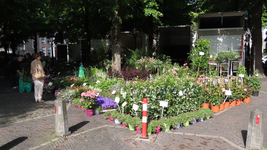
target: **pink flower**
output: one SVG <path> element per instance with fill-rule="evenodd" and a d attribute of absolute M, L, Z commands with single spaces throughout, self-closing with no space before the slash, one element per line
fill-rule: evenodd
<path fill-rule="evenodd" d="M 126 84 L 129 84 L 129 81 L 126 81 Z"/>
<path fill-rule="evenodd" d="M 247 89 L 245 87 L 244 91 L 247 92 Z"/>
<path fill-rule="evenodd" d="M 87 93 L 83 92 L 81 93 L 81 97 L 85 96 L 86 94 Z"/>
<path fill-rule="evenodd" d="M 211 61 L 208 62 L 211 63 Z"/>
<path fill-rule="evenodd" d="M 200 77 L 204 77 L 204 74 L 203 74 L 201 75 L 200 76 Z"/>
<path fill-rule="evenodd" d="M 133 84 L 137 83 L 137 81 L 133 81 Z"/>
<path fill-rule="evenodd" d="M 187 63 L 184 63 L 183 66 L 187 66 Z"/>
<path fill-rule="evenodd" d="M 225 88 L 222 88 L 222 92 L 225 92 Z"/>
<path fill-rule="evenodd" d="M 80 99 L 79 102 L 83 102 L 83 99 Z"/>

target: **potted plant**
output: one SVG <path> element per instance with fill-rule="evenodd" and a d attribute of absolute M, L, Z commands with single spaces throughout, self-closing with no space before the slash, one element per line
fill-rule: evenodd
<path fill-rule="evenodd" d="M 174 130 L 178 130 L 180 128 L 182 120 L 181 122 L 181 119 L 179 115 L 177 116 L 173 116 L 175 117 L 170 118 L 171 123 Z"/>
<path fill-rule="evenodd" d="M 202 110 L 203 112 L 204 119 L 208 119 L 213 115 L 213 111 L 209 109 L 206 109 Z"/>
<path fill-rule="evenodd" d="M 248 87 L 244 88 L 245 94 L 245 98 L 243 100 L 244 103 L 250 103 L 252 93 L 250 87 L 246 86 Z"/>
<path fill-rule="evenodd" d="M 86 109 L 87 116 L 93 116 L 94 109 L 97 105 L 96 102 L 95 104 L 93 100 L 84 100 L 83 107 L 84 108 Z"/>
<path fill-rule="evenodd" d="M 185 126 L 189 126 L 189 121 L 191 120 L 190 116 L 191 117 L 188 113 L 183 113 L 185 114 L 181 114 L 180 117 L 182 121 L 182 125 Z"/>
<path fill-rule="evenodd" d="M 259 94 L 260 89 L 260 85 L 262 84 L 259 80 L 258 74 L 258 70 L 256 69 L 254 74 L 251 78 L 250 76 L 249 82 L 250 80 L 250 85 L 252 92 L 252 96 L 258 96 Z"/>
<path fill-rule="evenodd" d="M 172 124 L 172 120 L 168 118 L 163 118 L 165 119 L 160 119 L 159 121 L 159 125 L 162 127 L 163 131 L 167 132 L 168 131 L 169 131 Z"/>
<path fill-rule="evenodd" d="M 202 108 L 200 109 L 196 112 L 195 117 L 196 118 L 198 122 L 203 122 L 205 117 L 205 109 Z"/>
<path fill-rule="evenodd" d="M 138 126 L 139 126 L 141 122 L 141 119 L 136 117 L 132 117 L 130 115 L 127 122 L 129 126 L 129 130 L 134 131 L 137 125 Z"/>

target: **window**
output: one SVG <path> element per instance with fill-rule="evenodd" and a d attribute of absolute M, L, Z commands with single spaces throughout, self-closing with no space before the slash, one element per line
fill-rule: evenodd
<path fill-rule="evenodd" d="M 41 43 L 44 44 L 45 44 L 45 38 L 43 36 L 41 39 Z"/>
<path fill-rule="evenodd" d="M 21 50 L 25 50 L 25 42 L 23 40 L 23 43 L 20 48 Z"/>
<path fill-rule="evenodd" d="M 48 52 L 48 56 L 51 56 L 51 47 L 49 47 L 47 48 Z"/>
<path fill-rule="evenodd" d="M 42 47 L 42 55 L 45 56 L 46 56 L 46 47 Z"/>
<path fill-rule="evenodd" d="M 47 38 L 47 43 L 50 44 L 51 44 L 51 39 L 49 38 Z"/>

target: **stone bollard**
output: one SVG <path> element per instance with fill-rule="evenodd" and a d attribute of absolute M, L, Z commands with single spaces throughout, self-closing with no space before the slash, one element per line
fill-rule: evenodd
<path fill-rule="evenodd" d="M 250 116 L 250 120 L 249 120 L 247 136 L 246 141 L 246 149 L 261 149 L 263 145 L 263 112 L 258 109 L 254 110 L 256 111 L 251 111 Z"/>
<path fill-rule="evenodd" d="M 62 99 L 61 98 L 56 100 L 55 101 L 55 127 L 56 135 L 61 136 L 66 136 L 70 134 L 69 130 L 68 121 L 66 105 L 66 102 Z"/>

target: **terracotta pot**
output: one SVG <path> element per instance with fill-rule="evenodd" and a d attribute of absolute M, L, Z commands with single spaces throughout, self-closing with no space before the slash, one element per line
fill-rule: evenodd
<path fill-rule="evenodd" d="M 230 105 L 230 103 L 229 102 L 225 102 L 225 109 L 228 109 Z"/>
<path fill-rule="evenodd" d="M 243 102 L 246 103 L 250 103 L 251 97 L 248 97 L 244 98 Z"/>
<path fill-rule="evenodd" d="M 236 102 L 236 105 L 241 105 L 242 100 L 240 99 L 239 98 Z"/>
<path fill-rule="evenodd" d="M 208 103 L 203 103 L 203 104 L 202 108 L 207 109 L 208 109 L 210 104 Z"/>
<path fill-rule="evenodd" d="M 236 103 L 236 100 L 235 100 L 231 102 L 230 101 L 230 106 L 235 107 Z"/>
<path fill-rule="evenodd" d="M 225 104 L 220 104 L 220 111 L 223 111 L 225 108 Z"/>
<path fill-rule="evenodd" d="M 213 107 L 212 105 L 212 109 L 214 113 L 218 113 L 220 110 L 219 106 L 218 105 L 214 105 Z"/>
<path fill-rule="evenodd" d="M 209 108 L 212 109 L 212 106 L 214 105 L 209 104 Z"/>

